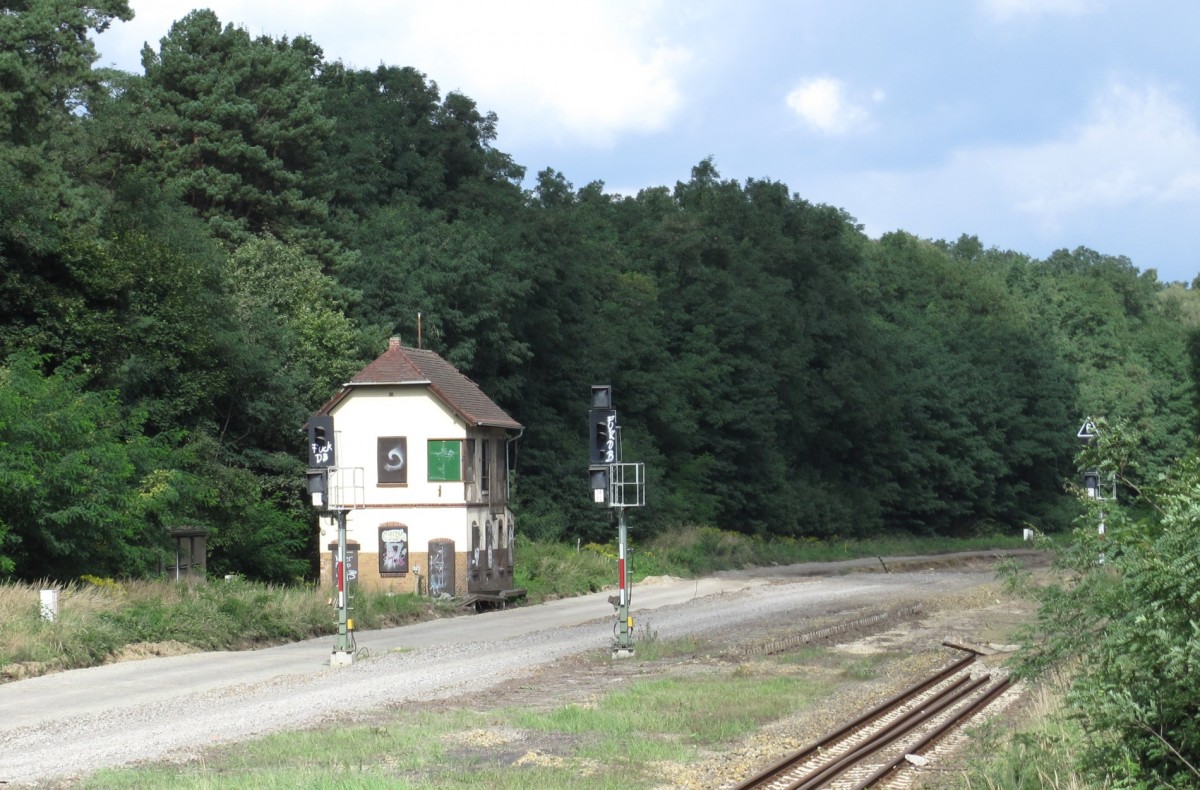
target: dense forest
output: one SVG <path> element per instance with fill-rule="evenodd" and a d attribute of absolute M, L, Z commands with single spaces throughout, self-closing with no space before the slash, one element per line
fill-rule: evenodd
<path fill-rule="evenodd" d="M 93 35 L 132 14 L 125 0 L 13 0 L 0 9 L 0 573 L 24 579 L 153 573 L 174 526 L 209 528 L 212 570 L 283 582 L 306 577 L 315 553 L 314 517 L 303 496 L 305 454 L 299 428 L 315 409 L 395 334 L 414 344 L 420 312 L 423 344 L 454 363 L 528 428 L 520 442 L 514 494 L 521 532 L 540 539 L 608 540 L 610 524 L 587 497 L 585 421 L 591 384 L 612 384 L 628 459 L 646 462 L 649 504 L 634 522 L 643 535 L 674 524 L 708 524 L 764 537 L 867 537 L 888 531 L 954 536 L 1027 525 L 1063 531 L 1076 513 L 1076 430 L 1087 415 L 1125 421 L 1140 437 L 1128 481 L 1150 481 L 1196 445 L 1200 308 L 1196 284 L 1165 283 L 1127 259 L 1079 247 L 1041 259 L 990 247 L 968 233 L 953 241 L 922 239 L 900 232 L 870 239 L 846 210 L 809 202 L 774 180 L 731 181 L 706 159 L 678 184 L 615 196 L 597 182 L 578 188 L 551 168 L 532 177 L 497 146 L 499 119 L 459 92 L 442 93 L 431 77 L 399 65 L 359 71 L 328 60 L 313 39 L 256 37 L 204 10 L 187 15 L 142 53 L 143 75 L 96 69 Z"/>

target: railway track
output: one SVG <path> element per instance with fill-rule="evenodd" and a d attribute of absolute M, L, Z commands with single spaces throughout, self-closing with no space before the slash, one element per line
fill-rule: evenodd
<path fill-rule="evenodd" d="M 973 674 L 976 653 L 969 653 L 936 673 L 891 697 L 835 731 L 795 752 L 737 785 L 735 790 L 809 790 L 822 787 L 859 789 L 896 783 L 905 776 L 908 763 L 922 763 L 922 755 L 1009 688 L 1009 677 L 995 679 L 989 674 Z"/>

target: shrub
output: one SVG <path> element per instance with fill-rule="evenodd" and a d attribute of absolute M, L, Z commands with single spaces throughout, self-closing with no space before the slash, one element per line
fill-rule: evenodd
<path fill-rule="evenodd" d="M 523 543 L 518 551 L 514 573 L 518 585 L 527 589 L 529 598 L 535 600 L 598 591 L 616 582 L 616 555 L 606 556 L 606 552 L 594 550 L 590 547 L 577 549 L 562 544 L 528 541 Z"/>
<path fill-rule="evenodd" d="M 1193 453 L 1147 490 L 1126 487 L 1125 503 L 1091 500 L 1060 563 L 1068 581 L 1039 589 L 1040 605 L 1037 627 L 1026 636 L 1032 647 L 1018 669 L 1027 676 L 1058 668 L 1071 673 L 1071 686 L 1067 698 L 1086 734 L 1081 762 L 1096 780 L 1110 779 L 1119 787 L 1179 787 L 1200 785 L 1200 698 L 1196 693 L 1196 677 L 1200 662 L 1200 626 L 1197 622 L 1200 602 L 1200 455 Z M 1087 462 L 1100 468 L 1116 453 L 1103 444 Z M 1106 521 L 1106 535 L 1097 534 L 1101 517 Z M 1123 437 L 1117 429 L 1109 441 L 1118 443 Z M 1108 466 L 1122 481 L 1121 468 Z"/>

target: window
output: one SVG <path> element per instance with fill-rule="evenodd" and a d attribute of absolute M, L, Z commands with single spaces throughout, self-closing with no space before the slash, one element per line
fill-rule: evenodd
<path fill-rule="evenodd" d="M 428 481 L 433 482 L 457 482 L 462 480 L 462 440 L 429 440 L 427 453 L 428 463 Z"/>
<path fill-rule="evenodd" d="M 481 461 L 480 474 L 480 489 L 481 495 L 487 495 L 490 489 L 490 470 L 491 456 L 490 449 L 491 441 L 487 439 L 483 439 L 480 443 L 480 457 Z"/>
<path fill-rule="evenodd" d="M 408 454 L 406 437 L 378 437 L 377 444 L 378 483 L 382 484 L 401 485 L 407 484 Z"/>

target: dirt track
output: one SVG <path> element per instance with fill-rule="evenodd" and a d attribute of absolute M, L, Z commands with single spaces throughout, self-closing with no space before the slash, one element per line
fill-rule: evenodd
<path fill-rule="evenodd" d="M 606 593 L 482 615 L 359 634 L 362 657 L 349 669 L 328 669 L 329 639 L 246 653 L 208 653 L 149 659 L 0 685 L 1 781 L 57 786 L 102 767 L 149 759 L 188 760 L 210 745 L 331 721 L 330 710 L 351 708 L 356 718 L 369 717 L 398 704 L 443 707 L 478 698 L 481 689 L 498 705 L 519 681 L 521 704 L 562 704 L 578 694 L 589 694 L 623 673 L 697 671 L 707 661 L 727 660 L 734 643 L 771 640 L 803 628 L 903 603 L 922 602 L 922 614 L 866 636 L 849 638 L 839 649 L 847 654 L 882 649 L 916 663 L 935 659 L 944 638 L 981 644 L 1004 639 L 1008 626 L 1028 613 L 999 594 L 990 557 L 960 556 L 949 558 L 871 561 L 857 565 L 792 566 L 722 574 L 703 580 L 663 580 L 634 589 L 633 610 L 637 622 L 663 640 L 692 635 L 713 646 L 706 659 L 649 666 L 637 659 L 599 663 L 586 657 L 607 653 L 613 617 Z M 701 787 L 728 768 L 701 766 L 667 779 L 664 786 Z M 879 690 L 872 684 L 848 684 L 839 703 L 828 706 L 830 719 Z M 807 726 L 823 726 L 817 716 Z M 771 750 L 748 745 L 749 752 Z"/>

